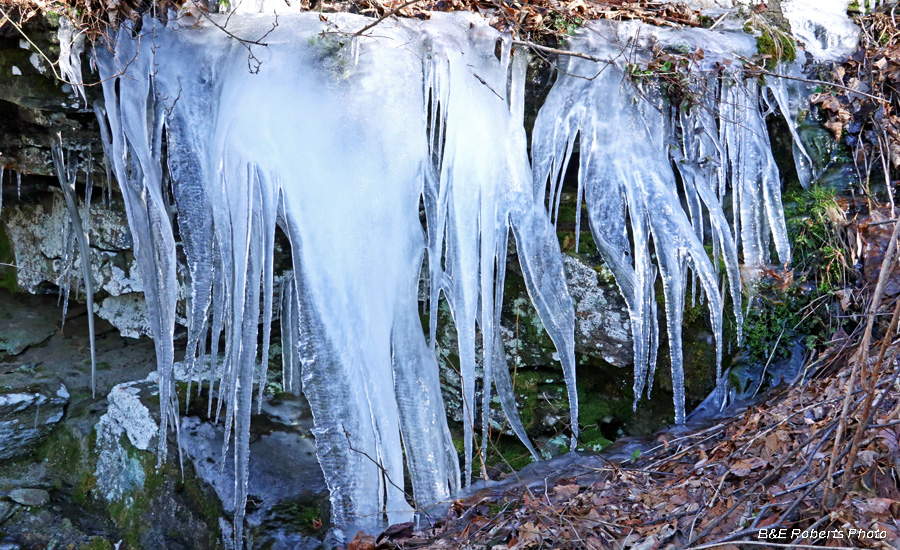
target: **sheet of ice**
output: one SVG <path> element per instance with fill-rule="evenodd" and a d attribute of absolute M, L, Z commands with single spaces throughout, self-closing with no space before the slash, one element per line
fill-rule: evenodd
<path fill-rule="evenodd" d="M 782 13 L 789 22 L 792 34 L 815 59 L 820 62 L 841 61 L 856 50 L 860 28 L 847 16 L 847 9 L 852 0 L 782 0 L 781 5 Z M 857 4 L 864 4 L 867 0 L 862 0 Z"/>

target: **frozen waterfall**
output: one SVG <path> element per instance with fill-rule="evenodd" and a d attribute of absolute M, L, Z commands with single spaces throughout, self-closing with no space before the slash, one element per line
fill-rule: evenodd
<path fill-rule="evenodd" d="M 248 442 L 260 314 L 267 325 L 273 314 L 273 243 L 277 224 L 290 239 L 295 275 L 279 293 L 281 312 L 290 318 L 284 347 L 301 366 L 302 389 L 313 409 L 318 456 L 330 488 L 334 523 L 342 527 L 374 529 L 384 519 L 403 522 L 413 512 L 404 482 L 404 455 L 412 484 L 413 502 L 420 507 L 443 501 L 470 479 L 477 432 L 484 433 L 491 392 L 476 404 L 476 362 L 484 369 L 484 387 L 496 385 L 510 423 L 524 440 L 498 335 L 507 244 L 512 229 L 529 291 L 559 351 L 569 389 L 572 418 L 577 419 L 573 343 L 574 311 L 566 288 L 559 246 L 542 204 L 534 200 L 523 125 L 524 55 L 476 16 L 434 14 L 430 21 L 383 22 L 372 36 L 349 36 L 369 21 L 357 16 L 304 14 L 280 18 L 265 47 L 254 48 L 258 73 L 248 71 L 247 49 L 215 27 L 165 26 L 148 17 L 139 32 L 123 27 L 111 49 L 94 50 L 104 89 L 110 156 L 124 195 L 157 346 L 163 413 L 161 442 L 178 409 L 172 377 L 176 263 L 175 222 L 192 279 L 188 355 L 192 356 L 211 316 L 213 337 L 225 330 L 226 350 L 217 385 L 234 436 L 236 541 L 240 541 L 247 486 Z M 458 335 L 465 420 L 465 467 L 462 481 L 443 406 L 433 345 L 440 295 L 449 303 Z M 423 261 L 427 261 L 430 284 L 430 347 L 418 312 L 417 291 Z M 272 28 L 270 16 L 233 18 L 228 30 L 254 40 Z M 170 182 L 177 214 L 173 223 L 167 193 Z M 482 335 L 484 356 L 476 359 L 476 334 Z M 428 218 L 424 228 L 418 216 L 421 203 Z"/>
<path fill-rule="evenodd" d="M 512 231 L 530 296 L 557 348 L 568 388 L 574 446 L 578 434 L 573 311 L 553 222 L 569 160 L 578 151 L 578 201 L 587 203 L 590 229 L 627 302 L 634 339 L 635 400 L 651 387 L 660 337 L 654 287 L 661 278 L 675 389 L 676 421 L 685 420 L 680 330 L 687 284 L 698 284 L 706 296 L 720 363 L 726 291 L 739 327 L 742 314 L 740 256 L 751 269 L 768 263 L 772 243 L 782 264 L 790 255 L 780 199 L 780 181 L 765 126 L 766 109 L 779 109 L 792 120 L 784 84 L 743 80 L 732 52 L 753 55 L 755 39 L 737 30 L 656 29 L 637 23 L 593 22 L 568 45 L 605 61 L 570 58 L 536 119 L 530 165 L 523 122 L 526 55 L 476 15 L 433 13 L 430 20 L 385 20 L 367 34 L 354 34 L 371 21 L 354 15 L 304 13 L 278 17 L 244 14 L 228 21 L 229 35 L 204 19 L 144 19 L 139 27 L 126 22 L 112 43 L 94 48 L 106 104 L 98 106 L 105 149 L 123 192 L 156 346 L 162 408 L 160 460 L 164 458 L 167 431 L 177 425 L 178 403 L 173 380 L 177 248 L 184 250 L 189 278 L 187 366 L 193 364 L 210 334 L 212 357 L 218 361 L 219 336 L 225 334 L 224 357 L 210 380 L 210 411 L 215 387 L 235 461 L 235 541 L 240 547 L 247 494 L 249 424 L 255 394 L 254 365 L 267 362 L 272 316 L 281 315 L 284 389 L 304 392 L 313 410 L 318 458 L 330 489 L 334 523 L 349 532 L 407 520 L 415 510 L 445 500 L 471 480 L 473 457 L 484 452 L 493 387 L 515 432 L 535 456 L 517 412 L 499 326 L 508 244 Z M 462 473 L 447 423 L 434 352 L 439 300 L 449 304 L 458 338 L 465 439 Z M 691 106 L 671 106 L 654 81 L 626 77 L 659 45 L 685 53 L 695 74 Z M 290 242 L 293 270 L 275 282 L 274 243 L 279 227 Z M 428 279 L 429 310 L 420 317 L 417 295 L 423 266 Z M 808 159 L 796 138 L 796 159 Z M 487 389 L 477 404 L 476 387 Z"/>
<path fill-rule="evenodd" d="M 677 424 L 685 420 L 684 380 L 681 331 L 687 283 L 698 283 L 707 297 L 711 324 L 717 339 L 717 380 L 722 381 L 721 371 L 724 288 L 729 289 L 740 340 L 742 287 L 738 253 L 748 268 L 758 268 L 770 262 L 770 237 L 782 264 L 789 262 L 790 252 L 781 203 L 781 182 L 772 154 L 764 118 L 764 108 L 778 103 L 752 79 L 743 80 L 734 54 L 752 56 L 756 39 L 738 29 L 724 30 L 657 28 L 637 22 L 597 21 L 568 43 L 572 50 L 592 55 L 600 61 L 572 57 L 550 92 L 535 124 L 532 151 L 536 200 L 548 202 L 551 212 L 558 211 L 563 179 L 575 148 L 579 149 L 577 212 L 583 199 L 588 209 L 591 232 L 627 303 L 634 340 L 634 402 L 651 389 L 659 341 L 655 284 L 659 275 L 664 293 Z M 628 73 L 645 68 L 654 51 L 671 51 L 692 74 L 682 105 L 666 100 L 658 79 Z M 713 262 L 703 244 L 706 230 L 711 232 Z M 725 216 L 725 200 L 732 202 L 733 224 Z M 773 96 L 781 96 L 783 83 L 775 82 Z M 727 266 L 720 281 L 718 257 Z M 798 141 L 798 158 L 806 155 Z M 786 102 L 784 114 L 793 125 Z"/>

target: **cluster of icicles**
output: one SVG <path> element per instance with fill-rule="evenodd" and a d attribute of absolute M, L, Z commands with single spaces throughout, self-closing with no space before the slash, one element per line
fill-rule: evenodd
<path fill-rule="evenodd" d="M 771 236 L 781 263 L 790 259 L 777 174 L 766 130 L 764 106 L 790 112 L 787 89 L 713 75 L 735 51 L 752 54 L 753 38 L 728 32 L 660 30 L 636 24 L 592 25 L 569 45 L 611 63 L 572 58 L 558 78 L 535 123 L 530 163 L 523 122 L 526 55 L 475 15 L 435 13 L 429 21 L 383 21 L 370 36 L 350 36 L 369 21 L 347 14 L 283 16 L 248 64 L 247 47 L 210 25 L 187 28 L 146 18 L 138 33 L 126 24 L 114 42 L 95 49 L 93 59 L 103 83 L 105 105 L 97 105 L 105 151 L 123 192 L 157 352 L 161 403 L 160 458 L 164 458 L 167 432 L 179 420 L 173 377 L 178 247 L 183 250 L 189 287 L 187 365 L 206 352 L 215 360 L 209 385 L 223 411 L 236 467 L 234 540 L 240 547 L 248 482 L 249 425 L 254 398 L 254 368 L 262 358 L 261 390 L 264 385 L 272 318 L 280 317 L 286 391 L 303 391 L 313 410 L 318 458 L 330 489 L 334 523 L 348 533 L 409 519 L 415 509 L 445 501 L 471 478 L 473 455 L 486 450 L 488 410 L 495 389 L 512 428 L 536 458 L 518 415 L 499 327 L 510 229 L 530 295 L 558 351 L 568 389 L 574 446 L 578 435 L 573 311 L 553 222 L 570 156 L 579 146 L 578 201 L 586 201 L 593 237 L 627 301 L 634 338 L 636 400 L 651 387 L 659 339 L 654 288 L 658 275 L 663 282 L 678 423 L 685 419 L 680 321 L 689 280 L 705 294 L 721 359 L 724 292 L 728 287 L 739 326 L 741 317 L 740 254 L 751 267 L 768 263 Z M 669 107 L 654 82 L 639 83 L 627 77 L 622 48 L 645 53 L 649 40 L 707 50 L 693 71 L 710 71 L 698 104 L 688 110 Z M 448 303 L 458 336 L 465 437 L 465 461 L 462 475 L 445 414 L 434 347 L 440 299 Z M 276 226 L 289 238 L 293 268 L 277 285 L 273 267 Z M 271 29 L 271 17 L 243 16 L 229 20 L 231 34 L 254 39 Z M 423 265 L 428 278 L 427 336 L 420 317 L 418 292 Z M 795 149 L 801 177 L 809 165 L 798 139 Z M 723 210 L 726 199 L 735 213 L 730 223 Z M 702 243 L 711 236 L 714 263 Z M 403 484 L 405 471 L 412 483 L 411 498 Z M 476 404 L 476 384 L 486 390 Z"/>

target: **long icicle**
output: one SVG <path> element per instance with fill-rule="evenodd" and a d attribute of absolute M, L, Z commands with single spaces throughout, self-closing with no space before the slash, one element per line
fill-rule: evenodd
<path fill-rule="evenodd" d="M 88 230 L 83 222 L 77 203 L 75 184 L 78 170 L 78 157 L 70 152 L 67 160 L 62 145 L 62 136 L 57 134 L 58 142 L 51 147 L 51 153 L 59 181 L 66 203 L 71 222 L 75 229 L 75 236 L 78 243 L 81 257 L 83 279 L 85 288 L 89 331 L 91 363 L 91 381 L 92 397 L 96 398 L 96 358 L 95 331 L 93 305 L 93 283 L 91 273 L 91 257 Z M 90 191 L 87 191 L 85 210 L 89 209 Z"/>

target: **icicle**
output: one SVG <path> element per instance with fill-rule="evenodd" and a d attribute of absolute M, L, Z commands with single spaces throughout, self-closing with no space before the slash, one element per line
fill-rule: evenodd
<path fill-rule="evenodd" d="M 276 199 L 277 191 L 272 191 L 269 186 L 261 185 L 261 200 L 260 207 L 262 211 L 262 235 L 263 239 L 262 250 L 263 271 L 262 275 L 263 295 L 263 342 L 261 358 L 261 369 L 259 385 L 258 411 L 261 412 L 263 399 L 263 394 L 266 387 L 273 311 L 274 244 L 275 236 L 275 225 L 277 213 L 278 200 Z"/>
<path fill-rule="evenodd" d="M 90 213 L 93 190 L 93 158 L 89 151 L 85 159 L 85 197 L 82 212 L 82 218 L 84 221 L 84 230 L 85 234 L 90 235 L 91 227 L 91 211 Z"/>
<path fill-rule="evenodd" d="M 106 120 L 100 120 L 101 127 L 108 122 L 110 130 L 110 158 L 125 201 L 126 213 L 135 243 L 135 256 L 143 284 L 151 330 L 156 350 L 159 379 L 161 412 L 158 455 L 160 463 L 167 454 L 167 436 L 174 390 L 172 371 L 174 360 L 174 334 L 176 297 L 175 240 L 163 197 L 161 152 L 154 144 L 158 145 L 162 127 L 159 123 L 161 103 L 151 92 L 151 74 L 155 72 L 153 56 L 143 55 L 138 41 L 119 40 L 113 53 L 105 47 L 95 47 L 93 51 L 100 72 L 105 102 Z M 133 24 L 126 21 L 118 32 L 122 35 L 131 35 Z M 158 23 L 148 18 L 146 29 L 150 29 Z M 125 66 L 129 77 L 121 78 Z"/>
<path fill-rule="evenodd" d="M 111 202 L 112 178 L 112 173 L 110 159 L 110 150 L 111 145 L 108 126 L 104 107 L 102 103 L 98 101 L 93 104 L 93 110 L 98 120 L 103 154 L 104 169 L 106 177 L 105 183 L 106 195 L 101 191 L 101 198 L 104 199 L 104 205 L 109 209 Z"/>
<path fill-rule="evenodd" d="M 788 261 L 790 253 L 780 200 L 780 184 L 761 111 L 759 90 L 754 82 L 722 83 L 721 98 L 715 94 L 717 79 L 711 78 L 694 90 L 702 102 L 687 112 L 669 105 L 651 81 L 630 82 L 617 44 L 625 43 L 620 35 L 635 37 L 628 63 L 645 62 L 652 47 L 704 48 L 705 56 L 692 71 L 712 71 L 736 52 L 746 56 L 754 52 L 753 38 L 734 33 L 692 30 L 690 36 L 675 29 L 661 29 L 635 22 L 601 23 L 572 40 L 570 48 L 609 60 L 609 64 L 573 58 L 555 83 L 535 123 L 532 150 L 535 196 L 542 200 L 548 183 L 552 194 L 560 186 L 573 140 L 580 139 L 579 187 L 583 187 L 593 237 L 617 281 L 628 307 L 634 342 L 635 406 L 646 388 L 648 397 L 655 369 L 658 341 L 654 292 L 658 265 L 665 298 L 667 329 L 671 354 L 676 423 L 685 419 L 681 330 L 687 279 L 696 280 L 705 295 L 717 344 L 717 376 L 721 385 L 723 303 L 715 267 L 719 254 L 725 263 L 739 334 L 742 317 L 738 249 L 743 252 L 745 263 L 757 268 L 768 262 L 770 233 L 782 263 Z M 728 226 L 721 203 L 729 186 L 733 189 L 735 219 L 733 229 Z M 712 232 L 714 257 L 712 262 L 703 246 L 707 218 Z M 677 166 L 683 184 L 680 195 L 672 165 Z M 657 267 L 651 263 L 650 241 L 654 246 Z"/>
<path fill-rule="evenodd" d="M 279 315 L 281 327 L 282 367 L 282 384 L 284 392 L 300 394 L 294 389 L 295 371 L 295 360 L 299 360 L 298 355 L 299 339 L 298 328 L 294 323 L 294 310 L 295 296 L 293 272 L 287 272 L 282 282 L 279 304 Z"/>
<path fill-rule="evenodd" d="M 812 91 L 813 85 L 797 81 L 783 78 L 772 78 L 767 80 L 765 90 L 769 92 L 763 94 L 763 99 L 770 103 L 770 96 L 772 97 L 786 122 L 792 138 L 792 152 L 800 183 L 804 188 L 808 188 L 813 180 L 820 175 L 801 139 L 798 127 L 803 107 L 808 107 L 808 98 Z M 791 65 L 779 65 L 777 70 L 781 72 L 790 73 L 794 76 L 799 76 L 800 71 L 799 67 L 801 63 L 797 62 Z"/>
<path fill-rule="evenodd" d="M 169 120 L 166 129 L 166 143 L 169 153 L 167 157 L 169 173 L 178 184 L 171 187 L 178 212 L 178 227 L 186 257 L 189 276 L 191 280 L 188 313 L 188 340 L 184 360 L 185 368 L 188 374 L 188 384 L 186 402 L 190 401 L 191 385 L 194 377 L 200 337 L 205 328 L 211 302 L 214 263 L 212 257 L 213 215 L 202 184 L 204 175 L 199 160 L 202 154 L 194 145 L 202 139 L 201 130 L 184 125 L 182 120 Z"/>
<path fill-rule="evenodd" d="M 224 277 L 222 263 L 219 257 L 217 241 L 213 239 L 212 248 L 214 263 L 213 267 L 212 306 L 212 325 L 210 355 L 209 395 L 208 400 L 207 417 L 212 417 L 212 407 L 214 396 L 213 388 L 218 374 L 220 382 L 220 403 L 221 401 L 222 389 L 221 382 L 224 378 L 224 364 L 220 369 L 218 349 L 225 322 L 225 303 L 227 299 L 224 286 Z M 215 417 L 218 419 L 218 410 Z"/>
<path fill-rule="evenodd" d="M 463 482 L 441 399 L 438 366 L 418 316 L 418 279 L 425 256 L 429 264 L 431 340 L 433 346 L 440 294 L 447 298 L 459 336 L 466 407 L 466 484 L 475 448 L 485 449 L 485 423 L 476 446 L 475 342 L 478 327 L 484 339 L 485 400 L 480 403 L 482 418 L 487 415 L 493 381 L 516 434 L 528 441 L 515 410 L 501 343 L 496 341 L 508 230 L 513 230 L 528 289 L 559 352 L 569 390 L 573 441 L 577 434 L 573 308 L 567 292 L 558 243 L 543 206 L 533 195 L 522 124 L 525 57 L 510 52 L 510 43 L 474 15 L 434 14 L 429 22 L 380 23 L 378 40 L 358 36 L 350 47 L 321 47 L 323 24 L 313 13 L 286 17 L 259 52 L 260 74 L 249 74 L 240 47 L 213 27 L 185 30 L 146 19 L 141 32 L 154 34 L 155 51 L 139 47 L 126 24 L 114 44 L 115 58 L 98 48 L 95 52 L 104 87 L 114 170 L 123 189 L 156 341 L 163 407 L 173 402 L 170 377 L 174 315 L 174 241 L 162 194 L 160 146 L 163 125 L 168 139 L 167 161 L 192 281 L 190 330 L 199 332 L 209 313 L 194 293 L 206 272 L 196 266 L 202 257 L 211 268 L 212 307 L 211 354 L 217 357 L 219 333 L 225 330 L 225 363 L 216 369 L 220 410 L 224 405 L 226 438 L 236 461 L 234 545 L 242 545 L 242 512 L 246 497 L 248 430 L 260 312 L 263 316 L 262 362 L 266 361 L 273 302 L 272 238 L 276 219 L 291 243 L 294 283 L 286 281 L 281 303 L 283 350 L 293 390 L 300 390 L 295 371 L 299 362 L 303 388 L 313 412 L 318 456 L 331 492 L 333 522 L 350 531 L 410 519 L 412 510 L 404 485 L 404 456 L 417 507 L 446 500 Z M 352 32 L 366 24 L 365 18 L 334 13 L 327 23 Z M 257 19 L 232 20 L 235 33 L 251 35 L 267 31 Z M 424 201 L 428 229 L 423 235 L 419 218 L 419 201 Z M 188 358 L 196 353 L 189 334 Z"/>
<path fill-rule="evenodd" d="M 58 63 L 63 80 L 70 84 L 81 97 L 87 107 L 87 103 L 82 74 L 81 57 L 84 51 L 85 37 L 83 31 L 76 29 L 72 22 L 65 17 L 59 17 L 58 37 L 60 45 L 60 52 Z"/>
<path fill-rule="evenodd" d="M 17 184 L 17 199 L 21 201 L 21 192 L 22 176 L 21 172 L 17 172 L 16 174 Z"/>
<path fill-rule="evenodd" d="M 74 249 L 75 245 L 74 226 L 70 216 L 68 223 L 64 223 L 61 229 L 61 240 L 63 244 L 62 259 L 62 271 L 58 279 L 58 306 L 62 306 L 62 313 L 61 326 L 60 330 L 64 329 L 67 317 L 71 283 L 72 271 L 74 264 Z"/>
<path fill-rule="evenodd" d="M 61 188 L 65 198 L 71 224 L 74 229 L 74 234 L 79 246 L 87 307 L 91 361 L 91 379 L 92 397 L 96 397 L 96 363 L 93 300 L 93 284 L 91 274 L 91 257 L 88 230 L 78 209 L 75 186 L 78 168 L 78 160 L 76 155 L 70 153 L 67 160 L 62 148 L 62 138 L 58 135 L 59 143 L 51 146 L 51 153 Z M 85 209 L 89 208 L 90 190 L 88 186 Z M 68 278 L 67 276 L 66 291 L 66 310 L 68 301 Z M 64 311 L 63 317 L 64 321 L 66 315 Z"/>

